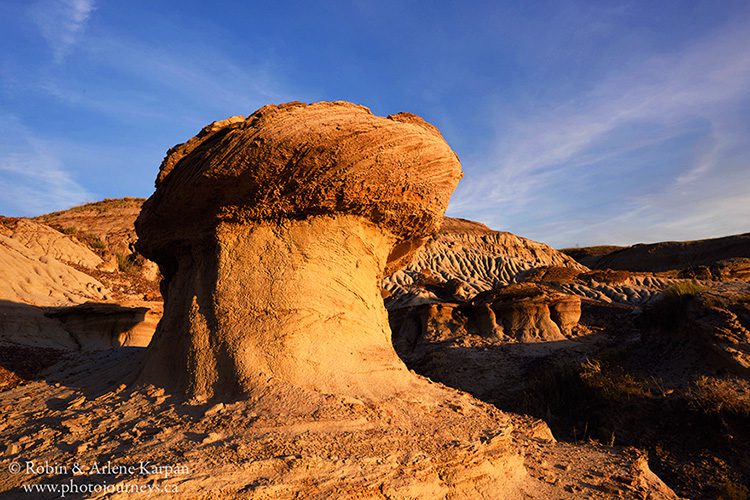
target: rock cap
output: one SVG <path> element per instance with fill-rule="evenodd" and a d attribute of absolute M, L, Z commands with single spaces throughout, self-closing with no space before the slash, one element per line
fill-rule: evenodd
<path fill-rule="evenodd" d="M 450 196 L 462 174 L 459 160 L 435 127 L 412 113 L 401 113 L 385 117 L 374 116 L 366 106 L 337 101 L 308 104 L 297 102 L 264 106 L 248 117 L 236 116 L 207 125 L 193 139 L 170 149 L 160 168 L 154 195 L 146 202 L 136 224 L 140 240 L 140 250 L 147 256 L 158 261 L 158 255 L 176 242 L 192 240 L 206 235 L 221 222 L 255 223 L 340 214 L 358 215 L 392 232 L 400 242 L 418 239 L 437 231 Z"/>

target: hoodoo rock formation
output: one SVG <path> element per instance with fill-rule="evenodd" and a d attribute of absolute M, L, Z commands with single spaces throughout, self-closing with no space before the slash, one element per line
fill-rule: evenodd
<path fill-rule="evenodd" d="M 6 312 L 0 311 L 0 340 L 21 337 L 27 349 L 0 349 L 0 404 L 7 410 L 0 425 L 7 445 L 0 444 L 2 459 L 54 464 L 128 461 L 189 470 L 189 474 L 107 474 L 107 486 L 127 487 L 113 491 L 171 491 L 181 497 L 324 498 L 579 498 L 588 494 L 635 498 L 674 498 L 674 494 L 649 470 L 644 456 L 593 444 L 557 443 L 544 421 L 509 413 L 456 388 L 479 387 L 483 396 L 524 377 L 505 353 L 479 370 L 472 369 L 494 347 L 576 335 L 582 299 L 571 296 L 566 287 L 595 285 L 589 271 L 545 246 L 463 221 L 449 221 L 447 238 L 437 234 L 447 202 L 461 175 L 459 160 L 434 127 L 409 113 L 380 118 L 360 106 L 338 102 L 266 106 L 247 118 L 235 117 L 211 124 L 191 140 L 170 150 L 158 175 L 156 192 L 143 206 L 136 224 L 140 251 L 159 264 L 165 311 L 148 349 L 109 349 L 117 345 L 142 345 L 158 313 L 145 297 L 152 292 L 140 257 L 132 255 L 130 221 L 140 200 L 108 201 L 46 216 L 40 222 L 56 226 L 39 239 L 14 237 L 24 225 L 0 220 L 0 259 L 9 262 Z M 394 351 L 381 286 L 385 281 L 393 314 L 425 311 L 412 340 L 422 345 L 423 361 L 451 388 L 408 370 Z M 91 475 L 14 474 L 8 463 L 0 463 L 0 493 L 21 497 L 28 487 L 90 483 Z M 116 256 L 119 272 L 106 271 L 96 259 L 71 259 L 78 244 L 87 244 L 106 262 Z M 85 294 L 58 294 L 55 288 L 28 287 L 26 277 L 47 275 L 66 292 L 79 281 Z M 119 307 L 78 268 L 112 283 L 112 296 L 139 307 Z M 28 364 L 30 345 L 68 349 L 62 361 L 57 351 Z M 37 319 L 18 335 L 26 307 Z M 110 303 L 78 304 L 95 292 Z M 44 309 L 17 302 L 45 299 Z M 66 247 L 43 242 L 75 237 Z M 410 260 L 416 261 L 396 278 L 391 274 Z M 104 213 L 114 209 L 119 215 L 114 221 Z M 460 384 L 470 376 L 474 386 Z"/>
<path fill-rule="evenodd" d="M 414 379 L 393 350 L 379 286 L 386 269 L 393 270 L 439 228 L 448 200 L 461 176 L 460 161 L 434 126 L 407 112 L 383 118 L 373 115 L 367 108 L 343 102 L 299 103 L 265 106 L 247 118 L 235 117 L 211 124 L 186 143 L 171 149 L 161 167 L 155 194 L 146 202 L 136 223 L 140 252 L 160 265 L 166 312 L 153 340 L 141 378 L 197 399 L 251 395 L 267 388 L 269 383 L 364 398 L 406 389 Z"/>

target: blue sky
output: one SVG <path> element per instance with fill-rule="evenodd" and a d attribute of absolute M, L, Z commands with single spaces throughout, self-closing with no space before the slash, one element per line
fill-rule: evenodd
<path fill-rule="evenodd" d="M 35 215 L 106 197 L 150 196 L 158 166 L 168 148 L 191 137 L 206 123 L 232 115 L 247 114 L 265 104 L 289 101 L 348 100 L 366 105 L 379 115 L 409 110 L 436 124 L 462 160 L 465 175 L 451 202 L 449 213 L 555 245 L 625 244 L 673 239 L 694 239 L 750 231 L 750 1 L 540 1 L 494 2 L 412 1 L 230 2 L 62 0 L 3 0 L 0 11 L 0 214 Z"/>

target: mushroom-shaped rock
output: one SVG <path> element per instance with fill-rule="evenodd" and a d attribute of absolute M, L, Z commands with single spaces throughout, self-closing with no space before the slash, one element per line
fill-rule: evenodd
<path fill-rule="evenodd" d="M 461 176 L 460 162 L 434 126 L 406 112 L 384 118 L 373 115 L 367 108 L 343 102 L 299 103 L 263 107 L 247 118 L 235 117 L 209 125 L 189 141 L 170 150 L 161 167 L 156 191 L 144 205 L 136 224 L 140 252 L 160 265 L 166 310 L 151 344 L 141 378 L 197 399 L 249 395 L 278 384 L 336 394 L 371 397 L 405 389 L 414 379 L 392 349 L 388 323 L 379 288 L 386 266 L 396 267 L 418 248 L 421 241 L 438 229 L 450 196 Z"/>

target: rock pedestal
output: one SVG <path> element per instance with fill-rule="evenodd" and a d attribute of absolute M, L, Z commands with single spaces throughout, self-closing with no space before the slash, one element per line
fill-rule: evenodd
<path fill-rule="evenodd" d="M 165 306 L 164 317 L 154 337 L 140 380 L 171 388 L 174 392 L 202 399 L 248 396 L 277 384 L 347 396 L 376 398 L 404 390 L 415 380 L 393 350 L 380 286 L 385 270 L 407 260 L 424 238 L 438 229 L 449 198 L 461 175 L 459 161 L 435 128 L 414 115 L 402 114 L 386 118 L 376 117 L 365 108 L 347 103 L 292 104 L 266 107 L 247 118 L 237 117 L 212 124 L 185 144 L 172 149 L 162 165 L 155 194 L 146 202 L 136 224 L 140 251 L 160 265 Z"/>

